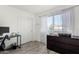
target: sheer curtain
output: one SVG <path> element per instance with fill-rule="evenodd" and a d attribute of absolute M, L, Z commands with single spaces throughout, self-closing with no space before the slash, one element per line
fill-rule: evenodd
<path fill-rule="evenodd" d="M 44 42 L 46 44 L 46 42 L 47 40 L 46 39 L 47 39 L 47 34 L 49 34 L 49 33 L 54 33 L 54 32 L 57 32 L 57 33 L 68 33 L 68 34 L 72 34 L 73 33 L 73 28 L 75 27 L 73 26 L 74 25 L 74 22 L 73 19 L 75 19 L 73 18 L 73 9 L 68 9 L 68 10 L 65 10 L 57 14 L 57 13 L 55 15 L 52 15 L 52 16 L 43 16 L 41 17 L 41 33 L 40 33 L 40 37 L 42 42 Z M 59 27 L 56 27 L 58 25 Z M 57 24 L 57 25 L 54 24 Z M 50 28 L 51 25 L 51 28 Z M 59 24 L 59 25 L 58 24 Z M 51 30 L 50 29 L 51 29 Z"/>
<path fill-rule="evenodd" d="M 73 9 L 71 9 L 64 11 L 62 14 L 62 33 L 67 33 L 72 34 L 73 32 L 74 25 L 73 27 L 74 23 L 74 13 Z"/>

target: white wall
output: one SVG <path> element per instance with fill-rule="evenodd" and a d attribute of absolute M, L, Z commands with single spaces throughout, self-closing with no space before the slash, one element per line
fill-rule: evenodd
<path fill-rule="evenodd" d="M 34 14 L 29 13 L 25 11 L 23 11 L 9 6 L 0 6 L 0 26 L 7 26 L 10 27 L 10 34 L 11 32 L 18 32 L 22 34 L 22 36 L 24 36 L 24 37 L 22 37 L 22 43 L 25 43 L 29 41 L 35 40 L 35 37 L 34 36 L 35 36 L 35 28 L 34 28 L 35 27 L 35 15 Z M 29 30 L 30 31 L 30 34 L 29 34 L 27 29 L 31 29 L 31 30 Z M 29 39 L 28 38 L 26 38 L 28 35 L 32 35 L 32 36 L 29 36 Z M 31 27 L 27 27 L 27 26 L 31 26 Z M 30 37 L 32 38 L 31 40 Z M 22 21 L 24 21 L 23 23 Z M 24 30 L 25 28 L 26 30 Z M 29 20 L 31 20 L 29 21 Z M 29 39 L 30 39 L 30 40 Z M 14 40 L 13 41 L 14 41 Z"/>
<path fill-rule="evenodd" d="M 79 6 L 78 6 L 74 8 L 74 35 L 75 35 L 79 36 Z"/>
<path fill-rule="evenodd" d="M 40 30 L 41 26 L 40 28 L 41 24 L 41 21 L 39 17 L 40 16 L 35 16 L 36 20 L 35 21 L 35 39 L 36 41 L 40 41 Z"/>

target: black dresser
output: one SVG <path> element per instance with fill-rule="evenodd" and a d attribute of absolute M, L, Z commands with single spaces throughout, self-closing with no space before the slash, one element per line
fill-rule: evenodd
<path fill-rule="evenodd" d="M 75 38 L 68 37 L 60 36 L 55 36 L 47 35 L 47 48 L 50 50 L 52 50 L 61 54 L 79 54 L 79 39 Z"/>

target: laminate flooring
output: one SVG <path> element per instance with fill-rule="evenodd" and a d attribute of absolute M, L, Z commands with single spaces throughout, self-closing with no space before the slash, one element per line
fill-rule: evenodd
<path fill-rule="evenodd" d="M 26 42 L 28 43 L 23 44 L 21 48 L 13 49 L 15 50 L 8 50 L 0 51 L 0 54 L 59 54 L 57 52 L 51 51 L 47 49 L 45 44 L 41 42 L 36 41 L 32 41 L 30 42 Z"/>

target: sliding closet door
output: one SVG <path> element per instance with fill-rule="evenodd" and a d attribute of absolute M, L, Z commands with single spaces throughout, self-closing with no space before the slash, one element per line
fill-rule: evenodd
<path fill-rule="evenodd" d="M 26 43 L 27 42 L 32 41 L 33 37 L 32 33 L 33 35 L 33 27 L 32 29 L 33 25 L 32 26 L 33 22 L 31 17 L 24 16 L 20 16 L 19 18 L 18 16 L 17 26 L 18 24 L 17 28 L 18 26 L 18 31 L 22 36 L 22 43 Z"/>

